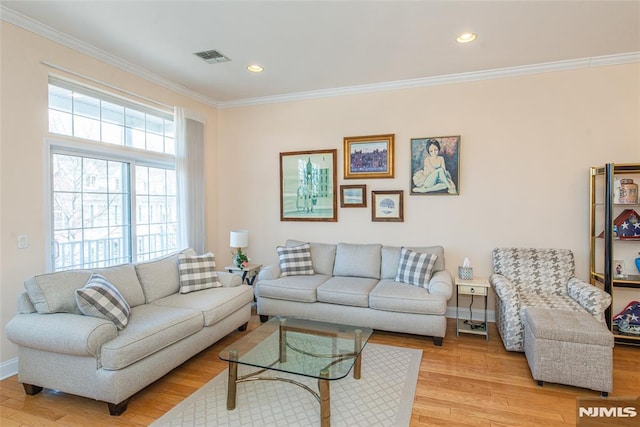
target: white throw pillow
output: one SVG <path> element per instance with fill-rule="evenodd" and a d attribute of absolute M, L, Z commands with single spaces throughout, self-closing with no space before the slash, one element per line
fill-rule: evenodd
<path fill-rule="evenodd" d="M 395 281 L 407 283 L 426 288 L 430 279 L 434 265 L 437 259 L 437 255 L 426 253 L 422 253 L 410 250 L 403 247 L 401 250 L 400 261 L 398 266 L 398 270 Z"/>
<path fill-rule="evenodd" d="M 281 273 L 281 277 L 297 275 L 311 275 L 315 274 L 313 267 L 309 242 L 304 244 L 292 247 L 285 247 L 279 246 L 276 248 L 279 257 Z"/>
<path fill-rule="evenodd" d="M 109 320 L 114 323 L 119 330 L 123 330 L 127 326 L 130 313 L 130 306 L 114 285 L 111 284 L 104 276 L 94 273 L 87 282 L 84 287 L 76 290 L 76 300 L 79 308 L 82 313 L 89 316 L 103 318 Z"/>
<path fill-rule="evenodd" d="M 213 253 L 209 253 L 197 256 L 180 253 L 178 256 L 178 269 L 180 285 L 180 292 L 182 294 L 205 289 L 220 287 L 222 286 L 218 279 L 216 270 L 215 257 Z"/>

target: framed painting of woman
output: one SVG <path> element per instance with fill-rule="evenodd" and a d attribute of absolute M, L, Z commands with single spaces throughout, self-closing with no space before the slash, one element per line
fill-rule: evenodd
<path fill-rule="evenodd" d="M 459 160 L 460 136 L 445 136 L 441 137 L 411 138 L 411 172 L 410 195 L 459 195 Z"/>

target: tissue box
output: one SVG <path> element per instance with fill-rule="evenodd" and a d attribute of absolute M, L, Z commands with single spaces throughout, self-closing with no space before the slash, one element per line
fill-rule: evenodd
<path fill-rule="evenodd" d="M 471 280 L 473 277 L 473 271 L 472 267 L 465 267 L 459 266 L 458 269 L 458 275 L 460 279 L 467 280 Z"/>

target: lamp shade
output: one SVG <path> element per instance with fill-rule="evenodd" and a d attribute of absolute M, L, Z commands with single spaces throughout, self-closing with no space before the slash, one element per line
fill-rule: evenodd
<path fill-rule="evenodd" d="M 249 234 L 248 230 L 232 230 L 230 233 L 230 247 L 237 248 L 244 248 L 248 247 L 249 239 Z"/>

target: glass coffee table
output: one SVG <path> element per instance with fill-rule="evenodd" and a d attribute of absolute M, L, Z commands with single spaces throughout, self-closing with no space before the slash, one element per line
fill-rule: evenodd
<path fill-rule="evenodd" d="M 223 360 L 229 362 L 227 401 L 227 410 L 233 410 L 236 406 L 236 388 L 239 383 L 258 380 L 284 381 L 301 387 L 313 395 L 320 403 L 321 426 L 330 426 L 330 382 L 345 378 L 353 368 L 353 378 L 360 379 L 361 372 L 362 351 L 372 333 L 370 328 L 352 326 L 292 318 L 276 317 L 270 320 L 221 351 L 219 357 Z M 318 392 L 306 385 L 293 379 L 274 376 L 262 375 L 267 371 L 276 371 L 318 379 Z M 238 365 L 246 365 L 259 369 L 246 375 L 238 376 Z"/>

